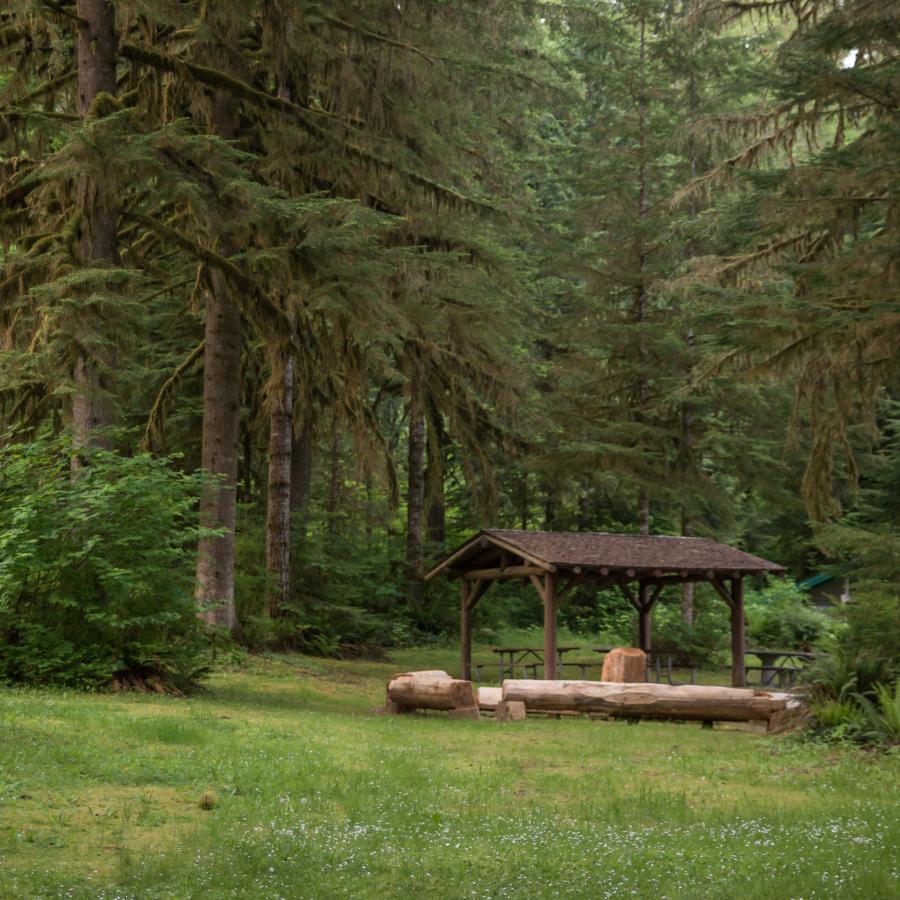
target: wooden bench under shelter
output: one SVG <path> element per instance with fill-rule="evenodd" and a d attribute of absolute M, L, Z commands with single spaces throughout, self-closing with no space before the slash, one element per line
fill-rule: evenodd
<path fill-rule="evenodd" d="M 544 607 L 544 678 L 557 678 L 557 609 L 570 591 L 581 585 L 599 588 L 618 587 L 637 611 L 640 649 L 651 653 L 651 614 L 663 589 L 670 585 L 705 582 L 711 584 L 731 610 L 732 685 L 746 685 L 745 648 L 744 577 L 763 574 L 785 575 L 783 566 L 707 538 L 585 532 L 552 532 L 488 529 L 473 536 L 425 574 L 426 581 L 441 575 L 460 580 L 461 678 L 471 679 L 472 612 L 494 581 L 521 579 L 534 585 Z"/>

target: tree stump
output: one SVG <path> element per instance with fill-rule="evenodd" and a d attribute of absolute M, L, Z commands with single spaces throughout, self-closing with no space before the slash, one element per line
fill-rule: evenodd
<path fill-rule="evenodd" d="M 644 683 L 646 679 L 646 654 L 641 649 L 627 647 L 625 648 L 616 648 L 607 653 L 604 659 L 601 677 L 601 682 L 616 683 Z"/>
<path fill-rule="evenodd" d="M 495 720 L 499 722 L 518 721 L 526 720 L 526 707 L 524 702 L 520 701 L 504 701 L 498 703 L 495 710 Z"/>

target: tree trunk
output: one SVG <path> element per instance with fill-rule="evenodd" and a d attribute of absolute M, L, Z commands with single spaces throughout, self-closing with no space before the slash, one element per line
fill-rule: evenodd
<path fill-rule="evenodd" d="M 217 479 L 206 484 L 201 500 L 200 517 L 202 527 L 223 530 L 222 535 L 201 538 L 198 551 L 196 597 L 207 623 L 235 631 L 237 623 L 234 601 L 235 511 L 240 413 L 241 333 L 241 315 L 231 296 L 225 277 L 214 269 L 209 274 L 210 288 L 207 295 L 206 310 L 203 391 L 202 468 Z"/>
<path fill-rule="evenodd" d="M 643 221 L 648 211 L 646 196 L 648 179 L 646 151 L 647 109 L 645 85 L 646 22 L 642 14 L 639 27 L 639 44 L 640 78 L 638 113 L 639 120 L 638 135 L 638 228 L 636 252 L 637 260 L 638 280 L 635 312 L 638 330 L 638 351 L 640 372 L 637 387 L 638 409 L 635 418 L 638 423 L 645 422 L 645 406 L 647 402 L 647 381 L 646 374 L 649 369 L 647 343 L 644 331 L 647 298 L 644 280 L 647 258 L 647 249 L 644 238 Z M 650 501 L 646 488 L 642 486 L 639 491 L 638 506 L 639 534 L 650 535 Z"/>
<path fill-rule="evenodd" d="M 267 597 L 269 613 L 273 618 L 279 616 L 290 592 L 290 552 L 291 486 L 293 430 L 293 391 L 294 371 L 293 356 L 289 355 L 283 364 L 282 379 L 271 411 L 268 457 L 267 531 L 266 555 L 268 575 Z"/>
<path fill-rule="evenodd" d="M 683 586 L 682 601 L 682 613 L 683 619 L 688 625 L 692 625 L 694 621 L 694 584 L 690 582 L 686 582 Z M 682 506 L 682 526 L 681 531 L 683 537 L 690 537 L 693 533 L 693 524 L 684 506 Z"/>
<path fill-rule="evenodd" d="M 252 411 L 256 401 L 253 395 L 255 388 L 255 379 L 247 385 L 241 406 L 248 411 L 239 424 L 239 449 L 237 488 L 236 498 L 243 503 L 251 503 L 253 499 L 254 438 L 252 421 L 256 418 Z"/>
<path fill-rule="evenodd" d="M 553 531 L 555 527 L 557 519 L 557 504 L 555 491 L 556 485 L 545 481 L 544 486 L 544 505 L 543 530 L 548 531 Z"/>
<path fill-rule="evenodd" d="M 437 557 L 442 555 L 446 538 L 445 477 L 444 465 L 447 440 L 440 414 L 433 406 L 429 411 L 426 427 L 428 432 L 426 443 L 427 461 L 425 476 L 425 490 L 427 502 L 426 523 L 427 539 Z"/>
<path fill-rule="evenodd" d="M 338 520 L 342 478 L 342 468 L 340 434 L 336 412 L 332 419 L 332 428 L 330 450 L 330 470 L 329 487 L 326 505 L 329 532 L 332 536 L 336 536 L 338 531 Z"/>
<path fill-rule="evenodd" d="M 116 54 L 115 9 L 110 0 L 77 0 L 76 11 L 78 18 L 76 50 L 77 64 L 77 107 L 82 119 L 86 119 L 97 96 L 102 93 L 116 96 Z M 117 263 L 117 213 L 104 182 L 81 174 L 76 183 L 76 203 L 82 217 L 79 252 L 88 264 Z M 110 425 L 112 421 L 111 407 L 97 365 L 98 361 L 82 350 L 76 360 L 73 373 L 75 386 L 72 402 L 72 419 L 73 439 L 76 447 L 88 447 L 95 443 L 94 430 Z M 83 347 L 96 343 L 87 333 L 80 340 Z M 82 323 L 86 329 L 92 328 L 94 323 Z M 111 368 L 113 360 L 107 360 L 107 368 Z M 77 458 L 72 461 L 75 469 L 78 465 Z"/>
<path fill-rule="evenodd" d="M 203 527 L 222 531 L 218 536 L 201 538 L 198 547 L 196 597 L 203 617 L 208 623 L 237 633 L 238 627 L 234 598 L 236 483 L 239 449 L 241 398 L 241 313 L 226 277 L 218 268 L 209 269 L 206 303 L 201 467 L 216 480 L 207 484 L 201 498 L 200 519 Z M 224 140 L 233 139 L 237 129 L 237 106 L 229 92 L 214 90 L 209 100 L 207 128 Z M 200 62 L 205 63 L 221 57 L 233 43 L 228 23 L 219 19 L 219 10 L 211 4 L 204 8 L 204 23 L 212 38 L 200 54 Z M 229 221 L 223 215 L 218 240 L 220 252 L 227 257 L 233 250 L 227 237 Z M 202 103 L 196 115 L 201 118 Z"/>
<path fill-rule="evenodd" d="M 423 539 L 425 486 L 424 467 L 426 432 L 423 396 L 423 380 L 419 360 L 414 358 L 410 381 L 407 498 L 406 557 L 407 579 L 407 598 L 411 609 L 417 614 L 422 612 L 424 557 Z"/>
<path fill-rule="evenodd" d="M 425 477 L 428 497 L 427 512 L 427 538 L 429 543 L 433 545 L 438 556 L 442 554 L 446 538 L 446 520 L 444 486 L 444 477 L 442 460 L 430 460 Z"/>
<path fill-rule="evenodd" d="M 293 439 L 291 456 L 290 505 L 292 513 L 298 514 L 298 525 L 302 533 L 304 529 L 304 521 L 310 497 L 312 470 L 312 431 L 308 416 L 299 435 Z"/>
<path fill-rule="evenodd" d="M 646 491 L 641 489 L 639 493 L 638 502 L 638 515 L 639 533 L 643 535 L 650 535 L 650 504 L 649 497 Z"/>
<path fill-rule="evenodd" d="M 786 701 L 763 691 L 703 685 L 621 684 L 588 681 L 506 680 L 503 684 L 503 701 L 524 701 L 528 710 L 595 712 L 624 717 L 671 718 L 687 720 L 730 721 L 766 720 L 774 714 L 786 708 Z"/>
<path fill-rule="evenodd" d="M 696 126 L 699 101 L 696 74 L 692 68 L 689 76 L 688 89 L 690 134 L 688 152 L 690 163 L 690 178 L 692 182 L 697 177 L 698 163 L 698 144 L 693 132 Z M 683 465 L 690 474 L 694 472 L 694 432 L 695 418 L 693 404 L 688 400 L 683 400 L 681 406 L 682 446 Z M 691 626 L 694 621 L 694 583 L 688 582 L 683 585 L 682 602 L 682 615 L 684 622 Z M 687 362 L 685 378 L 688 396 L 692 387 L 692 369 L 694 361 L 691 357 L 694 344 L 694 333 L 692 327 L 688 327 L 685 338 L 687 354 Z M 682 503 L 681 512 L 681 536 L 689 537 L 693 535 L 693 519 L 686 504 Z M 697 196 L 692 191 L 688 203 L 689 215 L 692 220 L 697 218 L 698 212 Z M 693 236 L 686 246 L 686 258 L 690 259 L 698 255 Z M 696 22 L 695 10 L 691 9 L 691 21 Z M 690 489 L 696 489 L 690 480 Z"/>
<path fill-rule="evenodd" d="M 530 504 L 530 500 L 528 488 L 528 473 L 522 473 L 519 485 L 519 512 L 521 527 L 522 530 L 528 530 L 530 523 L 529 508 Z"/>

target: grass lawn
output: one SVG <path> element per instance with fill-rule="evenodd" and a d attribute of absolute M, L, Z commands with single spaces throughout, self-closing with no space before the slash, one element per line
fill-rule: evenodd
<path fill-rule="evenodd" d="M 895 757 L 807 744 L 737 726 L 703 730 L 697 725 L 535 719 L 519 724 L 449 721 L 440 716 L 372 716 L 391 671 L 453 665 L 452 650 L 398 652 L 390 663 L 332 662 L 300 657 L 254 658 L 241 670 L 216 674 L 207 693 L 193 698 L 0 690 L 0 897 L 154 898 L 159 897 L 431 897 L 864 898 L 900 896 L 900 761 Z M 214 791 L 218 801 L 209 811 L 198 804 L 204 790 Z"/>

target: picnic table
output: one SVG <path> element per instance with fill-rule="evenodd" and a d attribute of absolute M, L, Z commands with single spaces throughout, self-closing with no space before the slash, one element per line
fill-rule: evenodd
<path fill-rule="evenodd" d="M 748 648 L 747 652 L 757 656 L 760 660 L 761 666 L 746 666 L 746 672 L 760 670 L 760 686 L 771 686 L 777 677 L 778 686 L 793 685 L 799 666 L 792 663 L 804 664 L 814 659 L 814 653 L 799 650 L 771 649 L 762 648 L 758 649 Z"/>
<path fill-rule="evenodd" d="M 499 655 L 500 682 L 507 676 L 515 678 L 514 666 L 521 663 L 524 669 L 531 667 L 535 672 L 539 665 L 543 665 L 544 659 L 544 652 L 542 647 L 502 647 L 493 648 L 492 652 Z M 563 646 L 557 647 L 557 666 L 562 672 L 563 655 L 574 650 L 581 649 L 577 646 Z"/>

